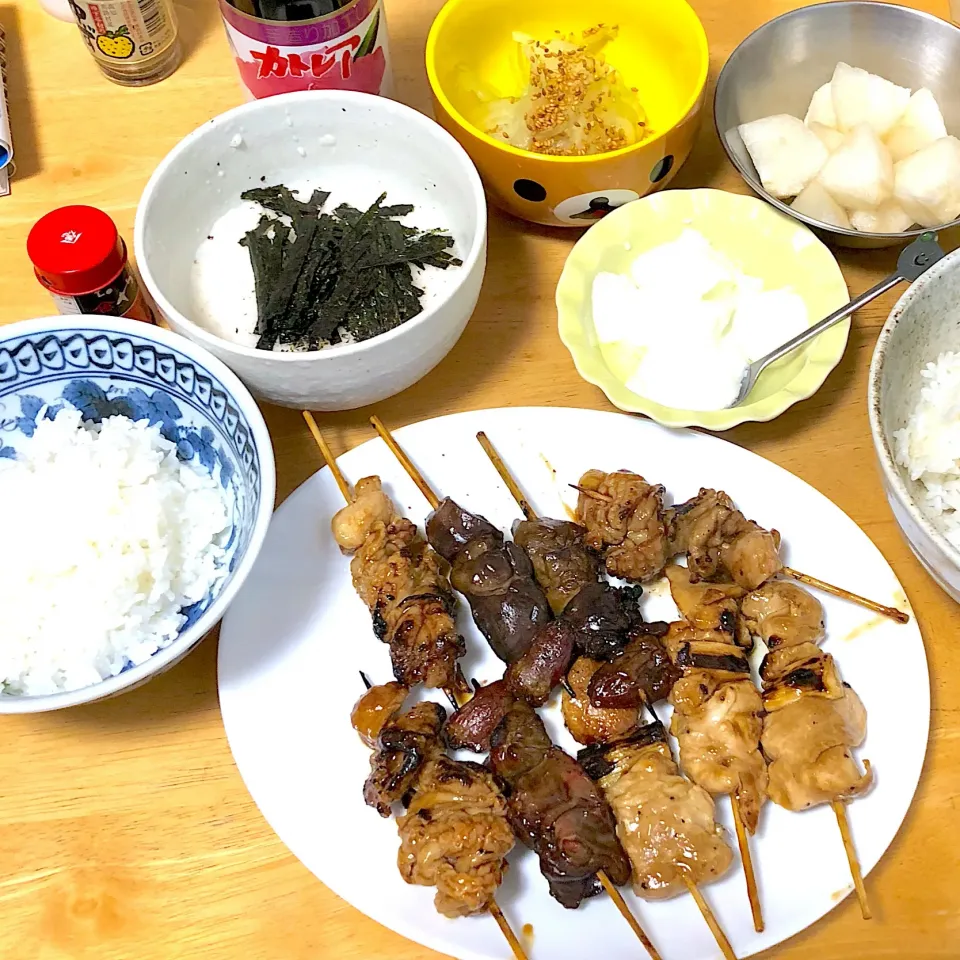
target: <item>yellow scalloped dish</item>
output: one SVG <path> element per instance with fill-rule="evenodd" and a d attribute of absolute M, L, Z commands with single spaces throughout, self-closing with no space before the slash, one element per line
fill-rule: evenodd
<path fill-rule="evenodd" d="M 816 392 L 843 355 L 851 321 L 844 321 L 765 370 L 745 402 L 736 408 L 701 411 L 664 406 L 628 388 L 645 350 L 625 342 L 600 343 L 594 323 L 592 297 L 594 279 L 602 272 L 629 276 L 631 265 L 641 255 L 695 230 L 720 255 L 748 277 L 763 281 L 764 290 L 789 290 L 804 301 L 809 326 L 848 302 L 848 291 L 835 257 L 807 228 L 786 217 L 758 199 L 717 190 L 669 190 L 626 204 L 597 223 L 578 241 L 568 257 L 556 291 L 560 335 L 582 377 L 601 388 L 613 404 L 625 411 L 642 413 L 667 426 L 697 426 L 720 432 L 747 421 L 767 421 Z M 678 378 L 685 375 L 683 338 L 678 331 L 675 362 Z M 677 319 L 665 314 L 654 320 L 669 327 L 676 325 Z M 640 315 L 637 323 L 649 323 L 651 318 Z M 780 339 L 785 340 L 796 331 L 790 330 Z M 664 311 L 662 301 L 652 308 Z M 682 276 L 682 262 L 676 272 Z"/>

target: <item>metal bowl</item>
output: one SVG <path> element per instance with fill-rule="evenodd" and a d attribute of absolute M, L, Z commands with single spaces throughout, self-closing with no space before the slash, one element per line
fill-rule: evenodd
<path fill-rule="evenodd" d="M 847 247 L 872 248 L 899 245 L 924 232 L 924 227 L 899 233 L 869 234 L 825 224 L 797 212 L 765 191 L 738 131 L 738 125 L 774 114 L 786 113 L 803 118 L 814 90 L 830 79 L 838 61 L 845 61 L 912 89 L 928 86 L 940 105 L 948 131 L 960 136 L 960 29 L 928 13 L 886 3 L 870 2 L 827 2 L 794 10 L 766 23 L 747 37 L 732 53 L 718 77 L 714 102 L 714 118 L 718 135 L 732 163 L 755 192 L 785 214 L 809 226 L 823 240 Z M 936 230 L 960 224 L 959 218 Z"/>

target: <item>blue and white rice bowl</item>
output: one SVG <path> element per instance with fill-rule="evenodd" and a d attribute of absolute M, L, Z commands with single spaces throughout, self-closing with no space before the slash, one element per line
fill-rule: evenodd
<path fill-rule="evenodd" d="M 200 601 L 180 610 L 186 619 L 175 639 L 138 665 L 127 661 L 117 675 L 79 689 L 31 697 L 0 690 L 0 713 L 42 712 L 101 699 L 135 687 L 172 666 L 190 651 L 220 619 L 250 571 L 262 545 L 273 510 L 275 490 L 275 464 L 268 431 L 255 401 L 239 379 L 223 364 L 202 347 L 171 332 L 139 322 L 110 317 L 62 316 L 16 323 L 0 328 L 0 458 L 16 458 L 35 432 L 39 417 L 52 418 L 66 406 L 79 409 L 85 422 L 118 415 L 159 425 L 162 436 L 176 444 L 177 459 L 190 462 L 215 479 L 224 491 L 229 524 L 221 536 L 223 573 Z"/>

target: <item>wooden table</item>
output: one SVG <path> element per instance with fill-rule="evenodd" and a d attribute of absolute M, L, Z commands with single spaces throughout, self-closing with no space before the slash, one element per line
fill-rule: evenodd
<path fill-rule="evenodd" d="M 216 642 L 212 637 L 173 671 L 120 699 L 54 714 L 3 718 L 0 746 L 0 956 L 7 960 L 306 960 L 423 959 L 438 956 L 380 927 L 329 892 L 290 854 L 263 820 L 241 782 L 226 742 L 216 699 Z M 960 847 L 955 834 L 960 783 L 960 715 L 952 701 L 960 679 L 960 646 L 954 650 L 958 607 L 936 587 L 902 541 L 881 491 L 873 456 L 865 404 L 867 370 L 876 334 L 894 300 L 888 295 L 856 316 L 845 357 L 817 395 L 770 423 L 738 427 L 726 437 L 778 463 L 818 488 L 857 521 L 888 558 L 907 590 L 926 637 L 933 685 L 933 727 L 925 773 L 906 824 L 868 883 L 876 919 L 865 924 L 853 899 L 772 954 L 784 958 L 954 958 L 960 954 Z M 0 323 L 52 313 L 52 304 L 32 275 L 24 247 L 29 226 L 46 211 L 64 203 L 89 202 L 110 212 L 129 241 L 138 197 L 157 161 L 187 132 L 242 99 L 213 0 L 190 0 L 179 9 L 188 60 L 172 78 L 150 89 L 126 90 L 102 80 L 73 27 L 51 19 L 32 0 L 0 0 L 0 22 L 8 36 L 9 88 L 18 170 L 11 197 L 0 200 Z M 598 390 L 580 380 L 556 333 L 553 288 L 575 234 L 529 227 L 492 213 L 487 278 L 476 314 L 456 348 L 426 379 L 376 411 L 392 426 L 455 411 L 502 405 L 563 405 L 612 409 Z M 441 0 L 388 0 L 389 25 L 400 99 L 426 110 L 427 86 L 421 65 L 425 34 Z M 710 39 L 713 77 L 735 44 L 761 23 L 794 5 L 784 0 L 693 0 Z M 281 501 L 319 467 L 318 455 L 297 412 L 267 407 L 265 412 L 275 446 Z M 707 118 L 698 145 L 674 184 L 747 192 L 723 154 Z M 852 293 L 859 293 L 893 268 L 893 252 L 839 254 Z M 337 454 L 370 437 L 366 409 L 322 418 Z M 896 699 L 896 664 L 890 664 L 890 710 L 908 709 Z M 945 16 L 948 0 L 923 0 L 924 8 Z"/>

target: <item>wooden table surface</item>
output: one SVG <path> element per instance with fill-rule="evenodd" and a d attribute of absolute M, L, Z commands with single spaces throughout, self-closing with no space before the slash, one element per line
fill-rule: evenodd
<path fill-rule="evenodd" d="M 200 960 L 426 959 L 438 956 L 382 928 L 330 893 L 291 855 L 263 820 L 238 776 L 225 737 L 217 702 L 214 637 L 166 675 L 119 699 L 53 714 L 3 718 L 0 729 L 0 956 L 7 960 Z M 924 773 L 913 808 L 893 845 L 868 881 L 876 919 L 866 923 L 850 899 L 815 926 L 767 955 L 782 958 L 954 958 L 960 955 L 960 846 L 955 835 L 960 777 L 960 645 L 956 645 L 957 608 L 926 575 L 901 538 L 883 496 L 873 457 L 865 403 L 867 370 L 876 335 L 894 300 L 888 295 L 856 315 L 845 357 L 818 393 L 771 423 L 742 425 L 725 437 L 778 463 L 815 486 L 856 520 L 883 552 L 906 587 L 926 639 L 933 689 L 932 734 Z M 178 8 L 188 59 L 173 77 L 154 87 L 131 91 L 102 80 L 74 28 L 46 16 L 34 0 L 0 0 L 0 24 L 7 33 L 8 83 L 18 170 L 11 197 L 0 200 L 0 323 L 51 314 L 53 305 L 32 276 L 24 245 L 30 224 L 53 207 L 82 201 L 109 211 L 130 241 L 136 200 L 155 165 L 185 133 L 243 99 L 213 0 L 190 0 Z M 574 233 L 529 227 L 492 212 L 487 277 L 476 314 L 453 352 L 426 379 L 376 410 L 393 427 L 448 412 L 502 405 L 567 405 L 612 410 L 600 391 L 580 380 L 557 335 L 552 293 Z M 426 32 L 442 0 L 387 0 L 399 97 L 422 110 L 429 102 L 421 58 Z M 795 5 L 783 0 L 693 0 L 710 40 L 712 78 L 737 43 L 762 22 Z M 318 455 L 296 411 L 264 408 L 276 450 L 280 501 L 318 468 Z M 676 187 L 713 186 L 746 193 L 706 121 L 694 153 L 675 181 Z M 893 252 L 841 252 L 840 262 L 854 295 L 891 270 Z M 322 418 L 337 454 L 370 437 L 367 409 Z M 890 710 L 909 709 L 896 698 L 896 664 L 890 664 Z M 923 0 L 923 8 L 945 16 L 948 0 Z"/>

